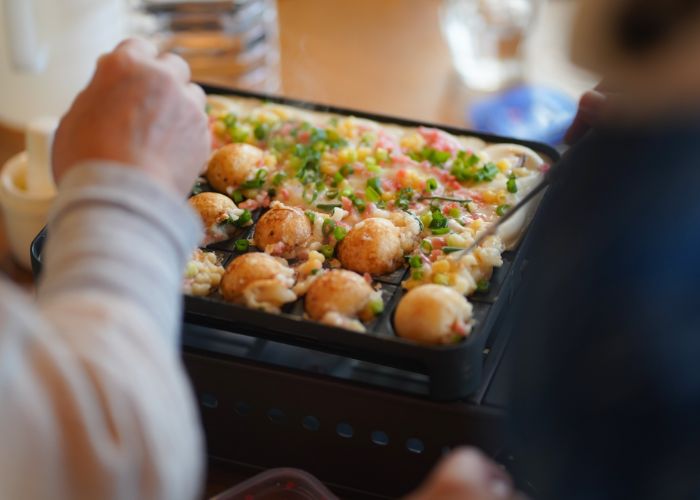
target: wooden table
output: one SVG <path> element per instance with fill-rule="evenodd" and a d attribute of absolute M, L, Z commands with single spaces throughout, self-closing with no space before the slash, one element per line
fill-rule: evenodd
<path fill-rule="evenodd" d="M 427 121 L 461 126 L 466 124 L 465 109 L 479 95 L 466 90 L 453 70 L 449 53 L 439 31 L 438 18 L 439 0 L 278 0 L 280 28 L 281 64 L 281 93 L 290 97 Z M 593 84 L 593 77 L 571 67 L 566 60 L 566 38 L 568 22 L 573 12 L 573 2 L 566 0 L 550 0 L 546 4 L 528 45 L 528 77 L 532 81 L 556 85 L 574 96 Z M 10 258 L 4 229 L 0 222 L 0 269 L 16 281 L 27 284 L 32 280 L 29 273 L 20 269 Z M 22 138 L 19 133 L 0 126 L 0 164 L 22 148 Z M 206 492 L 212 494 L 238 482 L 240 474 L 227 472 L 225 468 L 215 467 Z"/>

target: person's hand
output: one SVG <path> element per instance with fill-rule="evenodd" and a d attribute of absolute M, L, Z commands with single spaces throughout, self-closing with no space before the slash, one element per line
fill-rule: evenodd
<path fill-rule="evenodd" d="M 564 140 L 566 144 L 572 145 L 582 138 L 588 131 L 592 127 L 600 122 L 604 113 L 609 100 L 608 95 L 605 93 L 603 83 L 595 88 L 583 94 L 580 100 L 577 113 L 572 123 L 565 136 Z"/>
<path fill-rule="evenodd" d="M 156 46 L 142 39 L 131 39 L 123 42 L 112 52 L 101 57 L 91 83 L 77 98 L 61 122 L 56 134 L 53 150 L 54 173 L 57 183 L 74 166 L 84 160 L 110 160 L 141 171 L 181 195 L 185 195 L 190 189 L 210 151 L 210 142 L 205 111 L 205 95 L 200 87 L 190 83 L 190 69 L 183 59 L 171 54 L 158 55 Z"/>
<path fill-rule="evenodd" d="M 405 500 L 515 500 L 525 499 L 515 491 L 510 478 L 506 472 L 476 449 L 470 448 L 463 448 L 453 452 L 441 461 L 422 486 Z"/>

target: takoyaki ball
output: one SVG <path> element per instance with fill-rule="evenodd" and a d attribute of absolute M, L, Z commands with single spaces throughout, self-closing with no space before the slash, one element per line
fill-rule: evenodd
<path fill-rule="evenodd" d="M 363 277 L 353 272 L 340 269 L 336 269 L 327 272 L 315 280 L 308 290 L 305 301 L 305 310 L 311 319 L 320 320 L 329 312 L 336 312 L 344 316 L 352 318 L 360 316 L 366 320 L 372 319 L 372 314 L 368 309 L 368 305 L 375 295 L 375 291 Z"/>
<path fill-rule="evenodd" d="M 273 202 L 271 209 L 260 218 L 255 228 L 254 241 L 255 246 L 269 254 L 290 258 L 296 257 L 299 251 L 305 248 L 312 236 L 312 227 L 309 219 L 301 209 L 290 207 L 278 202 Z"/>
<path fill-rule="evenodd" d="M 351 229 L 339 245 L 338 255 L 343 267 L 361 273 L 369 273 L 373 275 L 382 275 L 392 272 L 400 267 L 403 259 L 403 254 L 400 230 L 389 220 L 381 218 L 369 218 L 360 222 Z"/>
<path fill-rule="evenodd" d="M 232 261 L 227 267 L 220 284 L 220 290 L 225 300 L 236 302 L 245 302 L 245 291 L 257 282 L 271 280 L 278 281 L 282 288 L 291 288 L 294 283 L 294 272 L 283 259 L 276 258 L 264 253 L 253 252 L 241 255 Z"/>
<path fill-rule="evenodd" d="M 254 178 L 257 170 L 261 168 L 263 159 L 263 151 L 257 147 L 244 143 L 237 143 L 227 145 L 217 150 L 212 156 L 209 162 L 206 177 L 213 188 L 222 193 L 230 194 L 239 186 L 245 182 Z"/>
<path fill-rule="evenodd" d="M 466 298 L 451 288 L 444 286 L 432 284 L 426 284 L 413 289 L 402 298 L 395 312 L 394 325 L 397 333 L 400 337 L 426 344 L 450 344 L 468 335 L 471 329 L 472 307 Z"/>
<path fill-rule="evenodd" d="M 389 219 L 399 230 L 401 245 L 404 253 L 411 253 L 416 247 L 420 240 L 421 228 L 421 224 L 416 216 L 403 211 L 389 213 Z"/>
<path fill-rule="evenodd" d="M 243 211 L 237 207 L 231 198 L 218 193 L 208 192 L 204 192 L 188 198 L 189 204 L 199 215 L 205 228 L 205 236 L 204 245 L 227 239 L 232 235 L 236 228 L 233 224 L 227 224 L 236 220 Z"/>

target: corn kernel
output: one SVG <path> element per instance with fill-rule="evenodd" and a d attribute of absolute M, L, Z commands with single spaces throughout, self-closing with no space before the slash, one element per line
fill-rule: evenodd
<path fill-rule="evenodd" d="M 360 161 L 364 161 L 367 157 L 371 155 L 371 149 L 367 147 L 359 147 L 357 150 L 357 157 Z"/>
<path fill-rule="evenodd" d="M 434 275 L 433 276 L 433 283 L 441 285 L 448 286 L 449 284 L 449 277 L 447 274 L 443 273 L 439 273 Z"/>
<path fill-rule="evenodd" d="M 271 154 L 266 154 L 264 158 L 264 163 L 267 167 L 272 168 L 274 168 L 277 164 L 277 159 L 275 155 Z"/>
<path fill-rule="evenodd" d="M 387 201 L 394 199 L 395 195 L 389 192 L 383 192 L 381 196 L 382 200 Z"/>
<path fill-rule="evenodd" d="M 341 164 L 354 163 L 357 159 L 357 155 L 356 150 L 350 147 L 342 148 L 338 153 L 338 159 Z"/>
<path fill-rule="evenodd" d="M 419 151 L 426 145 L 426 141 L 420 134 L 416 133 L 412 133 L 405 136 L 401 138 L 400 142 L 400 146 L 404 149 L 411 151 Z"/>
<path fill-rule="evenodd" d="M 320 166 L 320 170 L 323 174 L 331 176 L 335 174 L 339 169 L 338 165 L 333 162 L 327 161 L 322 161 Z"/>
<path fill-rule="evenodd" d="M 467 248 L 467 243 L 466 239 L 461 236 L 455 234 L 451 234 L 447 236 L 446 241 L 447 245 L 452 247 Z"/>
<path fill-rule="evenodd" d="M 504 205 L 507 201 L 507 194 L 506 190 L 501 189 L 496 192 L 497 202 L 500 205 Z"/>
<path fill-rule="evenodd" d="M 219 121 L 215 121 L 213 125 L 213 132 L 218 135 L 222 135 L 226 132 L 226 127 L 223 122 Z"/>
<path fill-rule="evenodd" d="M 469 228 L 475 233 L 480 230 L 483 225 L 483 221 L 480 219 L 476 219 L 469 224 Z"/>
<path fill-rule="evenodd" d="M 286 120 L 290 119 L 290 115 L 287 109 L 284 108 L 280 106 L 274 106 L 269 109 L 273 113 L 282 120 Z"/>
<path fill-rule="evenodd" d="M 446 273 L 450 271 L 450 265 L 448 261 L 444 260 L 441 260 L 434 263 L 433 262 L 432 268 L 432 272 L 435 273 Z"/>
<path fill-rule="evenodd" d="M 510 166 L 509 162 L 505 160 L 501 160 L 496 163 L 497 168 L 503 173 L 507 172 L 509 170 Z"/>
<path fill-rule="evenodd" d="M 491 190 L 487 190 L 482 193 L 482 198 L 486 203 L 493 204 L 498 203 L 499 198 L 497 193 L 495 191 Z"/>

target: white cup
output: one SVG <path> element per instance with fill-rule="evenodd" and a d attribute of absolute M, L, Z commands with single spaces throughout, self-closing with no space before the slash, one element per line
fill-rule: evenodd
<path fill-rule="evenodd" d="M 47 191 L 41 191 L 37 193 L 30 193 L 27 189 L 27 181 L 28 159 L 27 153 L 23 152 L 10 159 L 4 166 L 0 172 L 0 201 L 11 251 L 17 263 L 27 269 L 31 269 L 30 246 L 32 241 L 46 223 L 48 214 L 52 203 L 55 197 L 55 192 Z"/>

